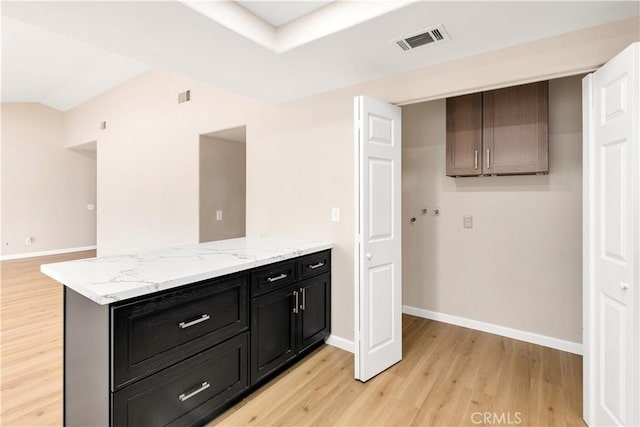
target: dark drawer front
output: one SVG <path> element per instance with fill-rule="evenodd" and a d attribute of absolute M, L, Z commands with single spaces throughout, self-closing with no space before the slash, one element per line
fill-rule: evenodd
<path fill-rule="evenodd" d="M 201 353 L 113 394 L 113 426 L 148 427 L 171 425 L 179 426 L 201 424 L 203 419 L 211 418 L 224 405 L 249 387 L 248 368 L 248 331 L 211 349 Z"/>
<path fill-rule="evenodd" d="M 299 278 L 302 279 L 318 275 L 330 271 L 331 265 L 331 251 L 325 251 L 301 257 L 298 261 L 298 266 Z"/>
<path fill-rule="evenodd" d="M 263 268 L 257 269 L 251 273 L 251 296 L 254 297 L 285 287 L 293 283 L 297 280 L 296 273 L 296 261 L 287 261 L 279 263 L 272 264 Z"/>
<path fill-rule="evenodd" d="M 121 306 L 115 307 L 113 313 L 116 334 L 113 338 L 114 378 L 112 384 L 112 391 L 208 348 L 240 332 L 248 329 L 248 302 L 246 276 L 242 275 L 233 278 L 211 281 L 182 290 Z"/>

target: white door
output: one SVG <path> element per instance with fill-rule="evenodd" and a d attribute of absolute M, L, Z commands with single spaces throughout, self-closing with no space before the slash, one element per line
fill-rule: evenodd
<path fill-rule="evenodd" d="M 366 381 L 401 360 L 402 356 L 401 217 L 401 108 L 367 97 L 355 97 L 356 185 L 357 198 L 356 221 L 356 259 L 355 354 L 355 378 Z"/>
<path fill-rule="evenodd" d="M 640 107 L 639 43 L 635 43 L 614 58 L 595 72 L 584 78 L 583 85 L 584 137 L 584 321 L 584 417 L 589 425 L 640 425 L 640 350 L 639 285 L 640 229 L 640 143 L 639 134 Z"/>

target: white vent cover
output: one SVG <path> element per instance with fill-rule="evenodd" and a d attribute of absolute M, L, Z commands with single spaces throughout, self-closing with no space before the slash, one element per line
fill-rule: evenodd
<path fill-rule="evenodd" d="M 446 40 L 450 40 L 450 37 L 442 24 L 438 26 L 422 30 L 392 41 L 397 47 L 403 51 L 408 51 L 427 44 Z"/>

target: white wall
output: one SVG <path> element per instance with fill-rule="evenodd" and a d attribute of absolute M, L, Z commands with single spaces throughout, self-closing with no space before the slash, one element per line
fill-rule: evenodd
<path fill-rule="evenodd" d="M 96 204 L 96 161 L 95 152 L 70 150 L 64 147 L 63 130 L 63 113 L 40 104 L 2 104 L 2 200 L 2 256 L 7 256 L 96 245 L 96 212 L 86 210 L 87 204 Z M 26 237 L 32 237 L 33 243 L 29 247 L 25 243 Z"/>
<path fill-rule="evenodd" d="M 445 176 L 445 100 L 440 100 L 403 107 L 403 304 L 415 307 L 468 318 L 580 343 L 582 333 L 581 260 L 582 166 L 581 77 L 571 77 L 549 81 L 549 125 L 550 171 L 548 176 L 516 176 L 453 178 Z M 440 209 L 440 216 L 418 215 L 422 207 Z M 473 215 L 473 229 L 463 229 L 463 215 Z M 413 225 L 408 224 L 411 216 L 418 218 Z"/>
<path fill-rule="evenodd" d="M 120 253 L 198 241 L 198 143 L 200 134 L 247 124 L 247 234 L 320 239 L 334 242 L 332 281 L 332 333 L 349 340 L 353 338 L 353 182 L 354 168 L 353 145 L 353 95 L 366 94 L 390 102 L 397 102 L 436 97 L 560 73 L 568 74 L 595 67 L 613 56 L 631 42 L 640 38 L 640 29 L 636 20 L 628 20 L 393 76 L 279 105 L 269 106 L 160 70 L 152 70 L 70 111 L 67 115 L 66 142 L 71 145 L 97 139 L 100 152 L 98 163 L 98 245 L 100 254 Z M 191 88 L 193 102 L 177 105 L 175 94 Z M 342 222 L 330 223 L 330 210 L 334 206 L 342 209 Z M 100 120 L 107 120 L 110 126 L 104 133 L 96 130 Z"/>
<path fill-rule="evenodd" d="M 206 242 L 227 239 L 245 236 L 246 222 L 246 144 L 241 142 L 235 142 L 209 136 L 200 136 L 199 159 L 199 173 L 200 177 L 199 186 L 199 242 Z M 222 210 L 222 220 L 216 220 L 216 214 L 218 210 Z"/>

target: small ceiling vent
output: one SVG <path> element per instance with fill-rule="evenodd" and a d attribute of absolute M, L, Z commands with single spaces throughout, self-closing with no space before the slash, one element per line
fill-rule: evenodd
<path fill-rule="evenodd" d="M 443 25 L 438 25 L 438 26 L 416 32 L 391 42 L 403 51 L 408 51 L 424 45 L 445 40 L 451 40 Z"/>

